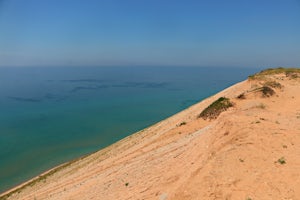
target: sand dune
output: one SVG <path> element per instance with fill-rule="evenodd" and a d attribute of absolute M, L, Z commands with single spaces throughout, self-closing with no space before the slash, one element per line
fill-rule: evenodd
<path fill-rule="evenodd" d="M 172 199 L 218 199 L 249 200 L 282 199 L 293 200 L 300 199 L 300 78 L 295 75 L 280 73 L 257 77 L 241 82 L 213 96 L 202 101 L 179 113 L 150 127 L 132 135 L 108 147 L 93 154 L 62 166 L 55 170 L 40 177 L 28 184 L 3 194 L 2 199 L 79 199 L 120 200 L 153 199 L 163 200 Z M 220 97 L 227 97 L 235 105 L 219 115 L 216 119 L 206 120 L 198 117 L 203 110 Z M 265 92 L 261 88 L 266 86 L 274 92 Z"/>

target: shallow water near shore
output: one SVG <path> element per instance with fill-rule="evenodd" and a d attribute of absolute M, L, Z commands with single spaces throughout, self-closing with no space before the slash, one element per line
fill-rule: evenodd
<path fill-rule="evenodd" d="M 229 86 L 246 79 L 248 75 L 260 70 L 256 68 L 235 68 L 229 67 L 225 68 L 191 67 L 9 67 L 2 67 L 0 73 L 0 193 L 35 176 L 48 169 L 62 163 L 105 147 L 137 131 L 147 127 L 188 107 L 193 104 L 222 90 Z"/>

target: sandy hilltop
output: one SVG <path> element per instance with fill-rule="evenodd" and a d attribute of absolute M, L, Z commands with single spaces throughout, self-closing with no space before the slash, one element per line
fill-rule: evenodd
<path fill-rule="evenodd" d="M 296 200 L 300 198 L 300 70 L 278 68 L 263 71 L 212 96 L 165 120 L 132 135 L 104 149 L 90 155 L 60 166 L 26 183 L 3 194 L 0 199 L 30 199 L 34 200 L 47 199 L 76 199 L 123 200 L 152 199 L 163 200 L 174 199 L 178 200 L 187 199 L 204 200 L 208 199 L 259 200 L 273 199 L 284 200 Z"/>

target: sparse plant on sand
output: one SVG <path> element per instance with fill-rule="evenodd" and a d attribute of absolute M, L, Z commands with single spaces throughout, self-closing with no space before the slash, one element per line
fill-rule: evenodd
<path fill-rule="evenodd" d="M 266 105 L 262 103 L 259 104 L 254 107 L 261 109 L 265 109 L 266 107 Z"/>
<path fill-rule="evenodd" d="M 238 98 L 236 99 L 246 99 L 245 94 L 246 93 L 242 93 L 236 97 Z"/>
<path fill-rule="evenodd" d="M 210 105 L 202 111 L 198 117 L 202 118 L 206 120 L 207 119 L 216 119 L 222 112 L 227 110 L 228 108 L 233 106 L 233 104 L 230 100 L 229 98 L 221 97 L 219 99 L 215 101 Z"/>
<path fill-rule="evenodd" d="M 277 162 L 283 165 L 284 164 L 286 164 L 285 158 L 283 157 L 282 157 L 278 159 Z"/>
<path fill-rule="evenodd" d="M 188 124 L 184 121 L 180 123 L 179 126 L 182 126 Z"/>

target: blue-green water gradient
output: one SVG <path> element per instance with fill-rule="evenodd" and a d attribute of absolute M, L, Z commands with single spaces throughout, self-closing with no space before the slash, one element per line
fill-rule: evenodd
<path fill-rule="evenodd" d="M 2 67 L 0 71 L 0 193 L 54 166 L 105 147 L 135 132 L 174 114 L 179 111 L 239 81 L 246 79 L 251 74 L 259 70 L 252 68 L 229 68 L 181 67 L 12 67 Z"/>

